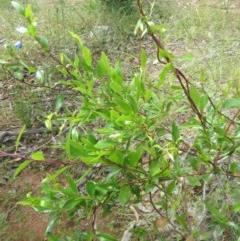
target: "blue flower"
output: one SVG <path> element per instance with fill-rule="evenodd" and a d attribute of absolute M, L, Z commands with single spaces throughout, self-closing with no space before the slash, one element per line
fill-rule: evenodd
<path fill-rule="evenodd" d="M 16 49 L 21 49 L 22 47 L 22 43 L 23 42 L 19 41 L 14 44 L 14 45 Z"/>

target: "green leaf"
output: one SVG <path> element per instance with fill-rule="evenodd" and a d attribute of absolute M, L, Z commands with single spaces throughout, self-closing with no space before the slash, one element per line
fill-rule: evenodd
<path fill-rule="evenodd" d="M 25 13 L 25 18 L 27 19 L 30 24 L 31 20 L 31 14 L 32 16 L 31 6 L 28 4 L 26 7 L 25 11 L 24 15 Z"/>
<path fill-rule="evenodd" d="M 159 57 L 162 58 L 167 58 L 171 60 L 174 58 L 174 55 L 171 53 L 163 49 L 159 49 Z"/>
<path fill-rule="evenodd" d="M 52 231 L 56 223 L 60 217 L 61 216 L 60 213 L 54 213 L 56 214 L 52 215 L 47 227 L 46 232 L 47 233 L 52 233 Z"/>
<path fill-rule="evenodd" d="M 223 108 L 229 109 L 230 108 L 239 108 L 240 106 L 240 98 L 229 98 L 231 99 L 227 99 L 223 104 Z"/>
<path fill-rule="evenodd" d="M 118 240 L 114 238 L 114 237 L 109 234 L 103 233 L 98 233 L 97 236 L 98 239 L 96 240 L 101 241 L 118 241 Z"/>
<path fill-rule="evenodd" d="M 193 101 L 197 107 L 198 105 L 199 107 L 200 99 L 200 95 L 198 90 L 195 86 L 191 85 L 189 90 L 190 92 L 190 96 Z"/>
<path fill-rule="evenodd" d="M 202 185 L 200 181 L 199 182 L 199 178 L 192 176 L 190 176 L 187 178 L 190 184 L 194 186 L 201 186 Z"/>
<path fill-rule="evenodd" d="M 122 112 L 126 114 L 128 114 L 132 113 L 132 108 L 127 104 L 129 103 L 127 103 L 121 99 L 117 98 L 116 97 L 114 101 L 117 105 L 117 108 Z"/>
<path fill-rule="evenodd" d="M 233 212 L 239 212 L 240 210 L 240 202 L 236 202 L 238 203 L 233 204 L 232 208 Z"/>
<path fill-rule="evenodd" d="M 33 161 L 27 160 L 25 161 L 18 166 L 18 167 L 14 173 L 13 177 L 16 178 L 17 175 L 31 163 Z"/>
<path fill-rule="evenodd" d="M 94 145 L 95 148 L 100 149 L 108 149 L 114 147 L 116 145 L 115 142 L 114 142 L 110 140 L 99 140 L 101 141 L 97 142 L 98 143 Z"/>
<path fill-rule="evenodd" d="M 136 100 L 134 99 L 132 95 L 129 95 L 128 97 L 129 103 L 133 112 L 133 113 L 137 114 L 138 112 L 138 108 Z"/>
<path fill-rule="evenodd" d="M 166 78 L 167 74 L 173 70 L 173 66 L 171 62 L 169 63 L 167 63 L 162 70 L 159 76 L 158 82 L 157 85 L 159 87 L 163 84 Z"/>
<path fill-rule="evenodd" d="M 149 173 L 151 177 L 153 177 L 161 173 L 161 171 L 158 161 L 156 160 L 157 161 L 152 161 L 150 164 Z"/>
<path fill-rule="evenodd" d="M 205 95 L 200 98 L 199 109 L 200 113 L 203 114 L 205 106 L 207 105 L 208 101 L 208 97 Z"/>
<path fill-rule="evenodd" d="M 96 184 L 94 182 L 90 181 L 89 180 L 86 184 L 86 190 L 88 194 L 92 197 L 94 197 L 95 192 L 96 188 Z"/>
<path fill-rule="evenodd" d="M 115 81 L 111 81 L 110 84 L 111 89 L 116 93 L 120 95 L 121 95 L 123 90 L 121 85 L 120 85 Z"/>
<path fill-rule="evenodd" d="M 66 202 L 63 206 L 62 208 L 65 210 L 74 211 L 72 210 L 76 209 L 76 206 L 78 209 L 79 204 L 82 203 L 82 199 L 80 198 L 74 199 L 76 198 L 72 198 Z"/>
<path fill-rule="evenodd" d="M 178 127 L 174 121 L 172 123 L 172 138 L 173 142 L 177 142 L 180 138 L 180 135 Z"/>
<path fill-rule="evenodd" d="M 137 34 L 140 29 L 140 31 L 141 33 L 144 29 L 144 25 L 142 19 L 139 19 L 136 25 L 135 24 L 134 35 L 136 35 Z"/>
<path fill-rule="evenodd" d="M 79 132 L 77 128 L 78 127 L 74 127 L 71 131 L 71 136 L 72 140 L 77 141 L 79 140 Z"/>
<path fill-rule="evenodd" d="M 11 3 L 13 7 L 14 7 L 17 12 L 24 16 L 25 16 L 25 9 L 22 5 L 15 1 L 12 1 Z"/>
<path fill-rule="evenodd" d="M 45 119 L 45 124 L 46 128 L 50 130 L 51 132 L 52 128 L 52 120 L 53 116 L 57 113 L 50 113 L 47 117 L 46 121 Z"/>
<path fill-rule="evenodd" d="M 69 175 L 68 178 L 68 182 L 69 186 L 71 189 L 73 193 L 78 194 L 78 189 L 75 181 L 71 175 Z"/>
<path fill-rule="evenodd" d="M 129 153 L 128 157 L 130 166 L 135 167 L 136 167 L 141 159 L 142 156 L 144 152 L 144 148 L 141 146 L 139 146 L 136 151 L 133 151 Z"/>
<path fill-rule="evenodd" d="M 111 162 L 116 163 L 121 165 L 123 164 L 124 156 L 124 152 L 120 150 L 113 150 L 109 156 L 108 157 L 108 158 Z"/>
<path fill-rule="evenodd" d="M 35 39 L 39 42 L 39 38 L 40 39 L 37 35 L 36 32 L 37 34 L 37 30 L 35 25 L 33 24 L 29 24 L 28 27 L 28 33 Z"/>
<path fill-rule="evenodd" d="M 86 47 L 83 47 L 82 50 L 82 56 L 85 61 L 87 65 L 91 67 L 92 65 L 92 58 L 90 50 Z"/>
<path fill-rule="evenodd" d="M 141 56 L 141 69 L 144 71 L 146 69 L 147 59 L 147 55 L 145 51 L 143 50 L 142 49 Z"/>
<path fill-rule="evenodd" d="M 166 193 L 168 194 L 172 194 L 172 193 L 174 190 L 176 185 L 176 181 L 175 180 L 171 182 L 170 182 L 166 188 Z"/>
<path fill-rule="evenodd" d="M 150 28 L 152 32 L 152 33 L 156 34 L 159 33 L 164 34 L 162 33 L 166 32 L 166 30 L 162 24 L 157 25 L 155 24 L 150 24 Z"/>
<path fill-rule="evenodd" d="M 220 212 L 218 208 L 217 208 L 213 205 L 209 203 L 206 203 L 206 206 L 208 210 L 209 210 L 212 215 L 213 219 L 214 219 L 219 222 L 224 224 L 226 223 L 228 218 L 226 214 L 227 213 L 224 213 Z"/>
<path fill-rule="evenodd" d="M 73 39 L 77 42 L 78 46 L 78 47 L 82 48 L 83 42 L 79 35 L 75 34 L 75 33 L 70 31 L 69 33 Z"/>
<path fill-rule="evenodd" d="M 56 178 L 68 169 L 70 168 L 70 166 L 66 166 L 64 167 L 59 169 L 52 175 L 47 176 L 46 178 L 42 180 L 42 183 L 46 183 L 46 182 L 55 180 Z"/>
<path fill-rule="evenodd" d="M 36 39 L 43 49 L 47 52 L 49 51 L 49 47 L 48 40 L 47 39 L 42 37 L 43 38 L 38 38 Z"/>
<path fill-rule="evenodd" d="M 119 197 L 119 201 L 121 205 L 125 205 L 128 201 L 132 193 L 131 194 L 131 190 L 130 186 L 125 186 L 120 189 Z"/>
<path fill-rule="evenodd" d="M 34 153 L 31 155 L 31 158 L 36 161 L 44 161 L 45 159 L 42 151 L 38 151 Z"/>
<path fill-rule="evenodd" d="M 55 104 L 55 110 L 56 112 L 60 111 L 61 107 L 62 108 L 64 100 L 64 95 L 60 94 L 59 94 L 56 99 Z"/>
<path fill-rule="evenodd" d="M 97 65 L 97 73 L 99 77 L 101 77 L 105 74 L 109 76 L 110 76 L 111 71 L 110 62 L 109 64 L 109 59 L 103 51 L 101 54 L 101 57 Z"/>
<path fill-rule="evenodd" d="M 17 137 L 15 144 L 15 150 L 17 151 L 20 141 L 21 138 L 26 129 L 26 125 L 23 125 L 23 126 L 20 131 Z"/>

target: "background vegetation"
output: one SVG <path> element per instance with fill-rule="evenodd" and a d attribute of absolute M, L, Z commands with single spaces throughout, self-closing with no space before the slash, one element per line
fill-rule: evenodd
<path fill-rule="evenodd" d="M 238 57 L 239 53 L 239 3 L 235 1 L 206 1 L 188 3 L 172 0 L 153 3 L 148 1 L 117 1 L 113 4 L 109 1 L 57 1 L 46 5 L 30 1 L 17 3 L 3 2 L 2 15 L 3 26 L 1 36 L 5 40 L 1 47 L 1 85 L 5 91 L 1 93 L 2 102 L 2 141 L 0 137 L 4 189 L 13 182 L 12 177 L 21 182 L 25 172 L 36 174 L 40 170 L 43 175 L 40 190 L 33 190 L 29 187 L 25 188 L 26 198 L 18 198 L 16 192 L 4 191 L 1 198 L 4 202 L 1 208 L 0 231 L 1 236 L 15 241 L 14 236 L 8 236 L 10 216 L 17 203 L 30 206 L 40 213 L 48 213 L 49 222 L 46 226 L 47 240 L 240 240 L 239 216 L 239 114 L 240 110 Z M 9 121 L 19 127 L 14 144 L 10 138 L 14 132 L 5 133 L 9 128 Z M 13 46 L 18 40 L 24 45 L 19 50 Z"/>

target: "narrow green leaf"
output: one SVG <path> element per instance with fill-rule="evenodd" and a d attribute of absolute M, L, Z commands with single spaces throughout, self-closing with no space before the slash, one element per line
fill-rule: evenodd
<path fill-rule="evenodd" d="M 116 149 L 117 150 L 113 150 L 109 156 L 108 157 L 108 158 L 111 162 L 116 163 L 120 165 L 124 164 L 123 163 L 124 157 L 124 152 L 120 150 Z"/>
<path fill-rule="evenodd" d="M 151 178 L 161 173 L 160 165 L 159 164 L 157 160 L 156 161 L 152 161 L 150 164 L 149 173 L 151 177 Z"/>
<path fill-rule="evenodd" d="M 42 151 L 38 151 L 34 153 L 31 155 L 31 158 L 36 161 L 44 161 L 45 159 Z"/>
<path fill-rule="evenodd" d="M 147 59 L 147 55 L 145 51 L 143 50 L 141 53 L 141 69 L 144 70 L 146 69 Z"/>
<path fill-rule="evenodd" d="M 114 147 L 116 145 L 115 142 L 114 142 L 110 140 L 99 140 L 101 141 L 97 142 L 98 143 L 94 145 L 95 148 L 100 149 L 108 149 Z"/>
<path fill-rule="evenodd" d="M 24 16 L 25 16 L 25 9 L 22 5 L 15 1 L 12 1 L 11 3 L 13 7 L 14 7 L 17 12 Z"/>
<path fill-rule="evenodd" d="M 110 88 L 116 93 L 120 95 L 122 94 L 123 90 L 121 85 L 120 85 L 115 81 L 111 81 L 110 84 Z"/>
<path fill-rule="evenodd" d="M 17 137 L 15 144 L 15 150 L 17 151 L 20 141 L 21 138 L 26 129 L 26 125 L 23 125 L 23 126 L 20 131 Z"/>
<path fill-rule="evenodd" d="M 128 201 L 132 193 L 131 194 L 131 190 L 130 186 L 125 186 L 121 188 L 119 195 L 119 201 L 121 205 L 125 205 Z"/>
<path fill-rule="evenodd" d="M 98 239 L 96 240 L 101 241 L 117 241 L 117 239 L 116 239 L 112 236 L 110 234 L 102 233 L 98 233 L 97 236 Z"/>
<path fill-rule="evenodd" d="M 90 50 L 86 47 L 83 47 L 82 50 L 82 56 L 87 65 L 91 67 L 92 65 L 92 58 Z"/>
<path fill-rule="evenodd" d="M 74 192 L 72 193 L 78 194 L 78 189 L 76 183 L 76 182 L 70 174 L 68 177 L 68 181 L 69 187 L 72 189 L 70 190 Z"/>
<path fill-rule="evenodd" d="M 233 204 L 232 209 L 234 212 L 239 212 L 240 210 L 240 202 L 236 202 L 238 203 Z"/>
<path fill-rule="evenodd" d="M 77 42 L 78 46 L 78 47 L 82 48 L 83 42 L 79 35 L 75 34 L 75 33 L 70 31 L 69 33 L 73 39 Z"/>
<path fill-rule="evenodd" d="M 36 39 L 43 49 L 47 52 L 49 51 L 49 44 L 47 39 L 45 38 L 40 38 Z"/>
<path fill-rule="evenodd" d="M 193 176 L 189 176 L 188 179 L 189 183 L 194 186 L 199 186 L 200 187 L 202 185 L 200 181 L 199 182 L 199 178 Z"/>
<path fill-rule="evenodd" d="M 40 39 L 37 35 L 37 29 L 35 25 L 33 24 L 29 24 L 28 27 L 28 33 L 35 39 L 39 42 L 39 38 Z"/>
<path fill-rule="evenodd" d="M 128 98 L 129 103 L 133 112 L 133 113 L 137 114 L 138 112 L 138 106 L 136 101 L 132 95 L 129 95 Z"/>
<path fill-rule="evenodd" d="M 79 204 L 83 201 L 81 200 L 83 199 L 77 198 L 78 199 L 73 198 L 69 199 L 63 206 L 62 209 L 71 211 L 75 209 L 77 208 L 75 207 L 79 208 Z"/>
<path fill-rule="evenodd" d="M 48 223 L 47 230 L 46 228 L 46 233 L 50 233 L 51 234 L 54 227 L 56 223 L 60 217 L 61 216 L 60 213 L 56 213 L 52 216 L 51 217 L 51 218 L 49 222 Z"/>
<path fill-rule="evenodd" d="M 223 107 L 224 108 L 228 109 L 231 108 L 239 108 L 240 106 L 240 98 L 232 98 L 228 99 L 224 102 Z"/>
<path fill-rule="evenodd" d="M 193 101 L 197 107 L 198 105 L 199 107 L 200 99 L 200 95 L 198 90 L 195 86 L 191 85 L 190 88 L 189 92 L 190 90 L 190 96 Z"/>
<path fill-rule="evenodd" d="M 27 160 L 25 161 L 18 166 L 18 167 L 14 173 L 13 177 L 16 178 L 17 175 L 31 163 L 33 161 Z"/>
<path fill-rule="evenodd" d="M 88 194 L 92 197 L 94 197 L 95 192 L 96 188 L 96 184 L 94 182 L 90 181 L 88 181 L 86 185 L 86 190 Z"/>
<path fill-rule="evenodd" d="M 174 55 L 171 53 L 163 49 L 160 49 L 159 52 L 159 58 L 167 58 L 171 60 L 174 58 Z"/>
<path fill-rule="evenodd" d="M 56 99 L 55 104 L 55 110 L 56 112 L 60 111 L 61 107 L 62 108 L 64 100 L 64 95 L 60 94 L 59 94 Z"/>
<path fill-rule="evenodd" d="M 129 163 L 132 167 L 136 167 L 138 164 L 140 160 L 141 162 L 141 158 L 144 152 L 144 150 L 143 146 L 139 146 L 136 151 L 134 151 L 130 152 L 128 156 L 129 162 Z"/>
<path fill-rule="evenodd" d="M 167 74 L 171 72 L 173 70 L 173 66 L 171 62 L 169 63 L 167 63 L 164 67 L 163 69 L 159 75 L 159 77 L 157 85 L 159 87 L 163 84 L 166 78 Z"/>
<path fill-rule="evenodd" d="M 174 121 L 172 123 L 172 138 L 173 142 L 177 142 L 179 140 L 180 136 L 179 130 L 178 127 Z"/>
<path fill-rule="evenodd" d="M 171 182 L 170 182 L 167 187 L 166 190 L 167 194 L 172 194 L 172 193 L 174 190 L 176 185 L 176 181 L 175 180 Z"/>
<path fill-rule="evenodd" d="M 142 32 L 144 28 L 144 23 L 143 25 L 142 19 L 139 19 L 136 25 L 135 24 L 134 35 L 136 35 L 137 34 L 140 29 L 140 32 Z"/>
<path fill-rule="evenodd" d="M 97 65 L 97 73 L 99 76 L 100 77 L 104 76 L 102 75 L 107 75 L 109 76 L 111 72 L 111 69 L 109 59 L 103 51 L 101 54 L 101 57 Z"/>
<path fill-rule="evenodd" d="M 213 205 L 214 204 L 206 203 L 206 207 L 210 212 L 211 213 L 213 218 L 219 222 L 222 223 L 226 223 L 228 218 L 226 214 L 226 213 L 219 211 L 220 210 Z"/>
<path fill-rule="evenodd" d="M 118 109 L 122 112 L 126 114 L 128 114 L 132 113 L 132 109 L 126 102 L 119 98 L 115 98 L 114 102 L 117 104 L 117 109 Z"/>
<path fill-rule="evenodd" d="M 46 178 L 42 180 L 42 183 L 46 183 L 48 181 L 52 181 L 54 180 L 60 175 L 68 169 L 70 168 L 70 166 L 66 166 L 64 167 L 59 169 L 52 175 L 47 176 Z"/>
<path fill-rule="evenodd" d="M 31 6 L 29 4 L 26 6 L 25 13 L 25 18 L 29 21 L 27 22 L 31 22 L 31 14 L 32 16 Z"/>
<path fill-rule="evenodd" d="M 200 113 L 203 114 L 205 106 L 207 105 L 208 101 L 208 97 L 205 95 L 200 98 L 199 109 Z"/>

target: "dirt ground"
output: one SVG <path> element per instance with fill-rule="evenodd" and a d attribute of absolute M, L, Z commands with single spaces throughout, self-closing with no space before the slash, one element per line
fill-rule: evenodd
<path fill-rule="evenodd" d="M 0 231 L 0 240 L 11 241 L 44 241 L 45 237 L 45 232 L 48 222 L 48 216 L 44 214 L 39 215 L 39 214 L 29 207 L 25 207 L 17 204 L 30 190 L 37 192 L 41 181 L 44 176 L 44 172 L 42 171 L 31 169 L 26 169 L 16 180 L 7 182 L 8 183 L 0 185 L 0 212 L 4 214 L 4 219 L 2 225 L 4 229 Z"/>

